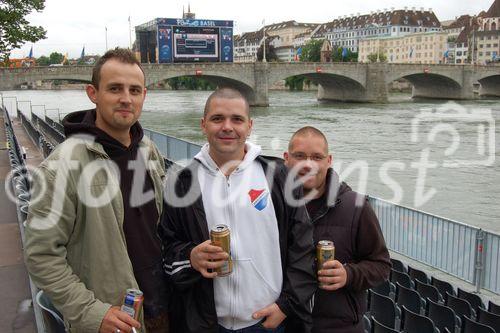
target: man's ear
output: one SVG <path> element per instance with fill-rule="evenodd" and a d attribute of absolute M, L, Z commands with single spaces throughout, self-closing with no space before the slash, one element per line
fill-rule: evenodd
<path fill-rule="evenodd" d="M 97 104 L 97 90 L 92 84 L 88 84 L 86 87 L 86 91 L 87 95 L 91 101 L 95 104 Z"/>
<path fill-rule="evenodd" d="M 284 163 L 287 167 L 288 165 L 289 159 L 289 155 L 288 151 L 286 151 L 283 153 Z"/>
<path fill-rule="evenodd" d="M 200 127 L 205 135 L 206 133 L 206 127 L 205 118 L 203 118 L 205 117 L 201 118 L 200 123 Z"/>

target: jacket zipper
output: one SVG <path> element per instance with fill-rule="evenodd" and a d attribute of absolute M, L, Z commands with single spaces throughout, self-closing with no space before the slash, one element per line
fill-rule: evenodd
<path fill-rule="evenodd" d="M 340 199 L 337 199 L 333 206 L 327 206 L 326 210 L 323 212 L 318 216 L 313 219 L 311 219 L 311 223 L 315 223 L 315 222 L 323 217 L 328 213 L 330 209 L 335 207 L 340 203 Z"/>
<path fill-rule="evenodd" d="M 232 287 L 232 291 L 229 297 L 229 311 L 232 322 L 231 323 L 231 329 L 234 329 L 235 319 L 234 321 L 235 313 L 235 303 L 234 296 L 236 292 L 235 287 L 236 289 L 236 279 L 234 267 L 234 261 L 233 264 L 233 272 L 229 276 L 229 282 Z M 230 176 L 226 178 L 224 175 L 226 182 L 226 186 L 225 190 L 226 198 L 225 197 L 227 203 L 231 195 L 230 190 Z M 229 225 L 232 220 L 231 207 L 228 203 L 226 210 L 227 212 L 227 222 Z M 235 249 L 231 247 L 231 254 L 234 258 Z M 230 232 L 233 239 L 235 236 L 235 232 Z M 233 230 L 234 231 L 234 226 L 232 226 Z"/>

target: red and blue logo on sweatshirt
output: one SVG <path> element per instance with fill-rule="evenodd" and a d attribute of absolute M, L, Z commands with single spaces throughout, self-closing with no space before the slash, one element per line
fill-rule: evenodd
<path fill-rule="evenodd" d="M 253 189 L 251 189 L 248 193 L 252 204 L 257 210 L 262 211 L 267 205 L 269 193 L 266 189 L 259 190 Z"/>

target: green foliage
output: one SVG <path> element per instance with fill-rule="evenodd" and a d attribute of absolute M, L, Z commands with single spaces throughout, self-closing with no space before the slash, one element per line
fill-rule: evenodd
<path fill-rule="evenodd" d="M 331 57 L 333 62 L 358 62 L 358 54 L 357 52 L 353 52 L 347 49 L 347 53 L 345 57 L 343 59 L 342 56 L 342 48 L 340 47 L 337 49 L 332 51 Z"/>
<path fill-rule="evenodd" d="M 185 77 L 177 77 L 167 80 L 167 82 L 172 89 L 173 90 L 178 90 L 182 89 L 187 90 L 214 90 L 218 87 L 205 79 L 197 77 L 183 76 Z"/>
<path fill-rule="evenodd" d="M 62 53 L 56 52 L 52 52 L 49 56 L 49 64 L 59 64 L 63 62 L 64 56 Z"/>
<path fill-rule="evenodd" d="M 298 75 L 297 76 L 293 76 L 286 79 L 285 81 L 285 85 L 287 88 L 288 86 L 291 91 L 302 91 L 304 86 L 304 83 L 306 79 L 304 76 Z"/>
<path fill-rule="evenodd" d="M 41 56 L 36 60 L 37 66 L 48 66 L 50 65 L 50 61 L 49 57 L 45 56 Z"/>
<path fill-rule="evenodd" d="M 377 58 L 377 53 L 371 53 L 367 56 L 368 60 L 372 63 L 379 61 L 380 62 L 386 62 L 387 60 L 387 56 L 383 53 L 379 52 L 378 56 Z"/>
<path fill-rule="evenodd" d="M 26 42 L 35 42 L 46 37 L 46 32 L 41 26 L 31 26 L 25 17 L 33 11 L 41 12 L 44 8 L 44 0 L 1 0 L 0 5 L 0 60 L 7 60 L 11 51 L 19 47 Z"/>
<path fill-rule="evenodd" d="M 320 62 L 321 58 L 321 48 L 324 40 L 315 40 L 313 39 L 308 42 L 302 47 L 302 52 L 300 56 L 300 61 L 309 62 Z"/>

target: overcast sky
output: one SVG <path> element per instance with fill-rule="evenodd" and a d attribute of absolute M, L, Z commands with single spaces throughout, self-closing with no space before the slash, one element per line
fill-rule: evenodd
<path fill-rule="evenodd" d="M 34 58 L 54 52 L 67 53 L 71 59 L 79 56 L 84 45 L 86 54 L 102 54 L 105 50 L 106 40 L 105 27 L 107 27 L 108 48 L 129 45 L 129 28 L 128 17 L 131 17 L 132 31 L 134 26 L 158 17 L 181 18 L 183 5 L 187 10 L 188 1 L 170 0 L 159 1 L 145 0 L 138 1 L 124 0 L 89 0 L 83 1 L 59 0 L 45 0 L 46 7 L 43 12 L 29 15 L 28 19 L 33 24 L 43 26 L 47 31 L 47 38 L 33 45 Z M 380 0 L 376 1 L 358 0 L 343 1 L 329 0 L 302 0 L 296 1 L 286 0 L 190 0 L 191 10 L 196 13 L 196 19 L 210 19 L 231 20 L 235 21 L 235 34 L 260 29 L 263 20 L 268 24 L 291 20 L 309 23 L 324 23 L 343 15 L 358 14 L 366 14 L 379 9 L 389 8 L 402 9 L 406 6 L 410 9 L 423 7 L 427 10 L 431 7 L 441 21 L 451 19 L 463 14 L 475 15 L 491 6 L 494 0 L 436 0 L 432 1 L 418 0 Z M 11 58 L 27 56 L 32 44 L 28 43 L 21 48 L 13 51 Z M 132 32 L 132 42 L 135 38 Z"/>

